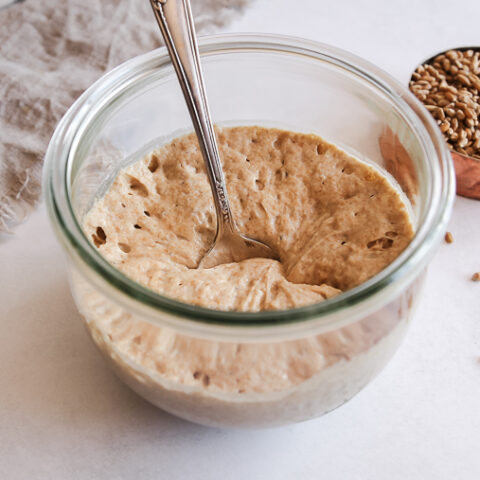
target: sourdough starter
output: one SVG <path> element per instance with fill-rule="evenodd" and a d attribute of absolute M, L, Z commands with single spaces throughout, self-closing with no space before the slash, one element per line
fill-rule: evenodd
<path fill-rule="evenodd" d="M 279 255 L 279 260 L 256 258 L 206 269 L 195 268 L 213 240 L 215 232 L 215 210 L 203 162 L 194 134 L 176 139 L 120 171 L 104 196 L 97 200 L 84 219 L 84 231 L 107 260 L 119 270 L 141 284 L 161 294 L 188 303 L 219 310 L 256 311 L 293 308 L 323 301 L 362 283 L 386 267 L 406 248 L 414 233 L 405 205 L 393 185 L 377 170 L 316 136 L 258 127 L 236 127 L 216 130 L 232 209 L 239 230 L 272 246 Z M 338 330 L 303 339 L 268 344 L 223 342 L 189 337 L 132 317 L 124 310 L 109 303 L 100 293 L 81 287 L 75 294 L 95 340 L 125 380 L 145 397 L 171 412 L 207 424 L 259 425 L 281 423 L 310 417 L 313 410 L 327 410 L 339 404 L 338 395 L 349 398 L 372 376 L 381 358 L 388 356 L 403 329 L 398 308 L 408 310 L 412 299 L 399 299 L 400 305 L 389 305 L 378 314 Z"/>

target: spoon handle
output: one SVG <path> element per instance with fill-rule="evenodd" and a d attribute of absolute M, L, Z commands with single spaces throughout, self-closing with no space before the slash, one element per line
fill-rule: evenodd
<path fill-rule="evenodd" d="M 233 219 L 229 204 L 225 182 L 217 144 L 208 106 L 202 74 L 192 14 L 189 0 L 150 0 L 152 7 L 181 86 L 198 139 L 200 147 L 205 163 L 217 213 L 217 238 L 222 234 L 227 224 L 233 232 L 234 226 Z"/>

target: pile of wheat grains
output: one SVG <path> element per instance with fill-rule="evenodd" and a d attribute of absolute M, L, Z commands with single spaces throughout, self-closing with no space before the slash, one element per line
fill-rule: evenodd
<path fill-rule="evenodd" d="M 480 159 L 480 129 L 479 125 L 480 107 L 480 52 L 469 49 L 465 51 L 451 50 L 418 67 L 412 76 L 410 83 L 410 89 L 431 113 L 436 120 L 447 141 L 449 147 L 458 152 Z"/>

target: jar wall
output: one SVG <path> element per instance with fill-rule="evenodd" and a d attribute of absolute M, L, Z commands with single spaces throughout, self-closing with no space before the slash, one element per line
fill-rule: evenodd
<path fill-rule="evenodd" d="M 247 35 L 203 38 L 200 47 L 213 118 L 221 125 L 262 125 L 314 133 L 388 172 L 410 208 L 412 221 L 418 228 L 412 243 L 389 267 L 361 286 L 327 302 L 312 306 L 307 321 L 303 321 L 304 310 L 278 312 L 283 324 L 296 329 L 295 338 L 278 340 L 262 334 L 262 341 L 240 341 L 230 334 L 221 340 L 197 335 L 205 312 L 192 312 L 193 307 L 172 302 L 127 278 L 108 265 L 82 231 L 82 219 L 94 200 L 104 193 L 120 168 L 135 160 L 154 147 L 190 130 L 190 120 L 166 52 L 159 50 L 134 59 L 107 74 L 78 99 L 59 124 L 47 151 L 43 186 L 52 223 L 71 263 L 71 291 L 93 339 L 120 377 L 148 401 L 178 416 L 208 425 L 244 427 L 271 426 L 305 420 L 334 409 L 356 394 L 386 363 L 400 343 L 414 307 L 420 297 L 423 272 L 434 249 L 443 236 L 451 209 L 454 193 L 453 173 L 442 137 L 432 119 L 404 88 L 371 64 L 332 47 L 289 37 Z M 235 319 L 244 314 L 221 313 L 223 331 L 236 330 Z M 191 332 L 178 326 L 186 323 L 197 326 Z M 268 314 L 257 313 L 258 322 L 267 321 Z M 311 333 L 312 322 L 324 330 Z M 359 320 L 359 312 L 370 312 Z M 147 318 L 142 312 L 155 312 Z"/>
<path fill-rule="evenodd" d="M 249 342 L 221 341 L 186 335 L 171 328 L 154 325 L 137 313 L 131 312 L 94 286 L 73 268 L 70 277 L 72 290 L 76 304 L 95 343 L 120 378 L 143 398 L 168 412 L 194 422 L 211 426 L 247 428 L 268 427 L 302 421 L 322 415 L 341 405 L 361 390 L 387 363 L 402 340 L 412 312 L 418 300 L 424 278 L 423 274 L 386 306 L 357 321 L 338 329 L 290 340 L 263 342 Z"/>

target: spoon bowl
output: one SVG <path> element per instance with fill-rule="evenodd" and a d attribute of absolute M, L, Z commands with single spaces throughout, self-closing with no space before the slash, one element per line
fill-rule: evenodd
<path fill-rule="evenodd" d="M 221 264 L 237 262 L 251 258 L 268 258 L 277 259 L 275 252 L 269 246 L 262 242 L 248 237 L 238 231 L 234 232 L 228 229 L 221 236 L 215 239 L 211 247 L 204 255 L 198 264 L 198 268 L 211 268 Z"/>

